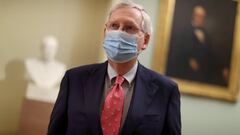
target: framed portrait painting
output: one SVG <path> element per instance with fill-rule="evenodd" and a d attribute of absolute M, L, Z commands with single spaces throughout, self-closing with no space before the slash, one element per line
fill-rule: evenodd
<path fill-rule="evenodd" d="M 240 46 L 240 35 L 240 18 L 238 13 L 239 9 L 239 0 L 160 0 L 160 6 L 159 17 L 157 25 L 156 44 L 153 59 L 153 68 L 157 71 L 166 75 L 175 80 L 178 84 L 182 93 L 203 96 L 231 101 L 236 101 L 237 97 L 239 81 L 239 66 L 240 58 L 239 60 Z"/>

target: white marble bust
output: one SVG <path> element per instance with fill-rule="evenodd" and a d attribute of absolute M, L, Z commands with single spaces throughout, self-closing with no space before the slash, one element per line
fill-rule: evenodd
<path fill-rule="evenodd" d="M 56 38 L 53 36 L 47 36 L 43 38 L 43 39 L 41 47 L 42 57 L 40 58 L 30 58 L 26 59 L 25 64 L 27 73 L 27 77 L 29 81 L 27 89 L 26 97 L 29 99 L 47 102 L 54 103 L 57 97 L 59 90 L 59 85 L 62 78 L 65 72 L 66 68 L 66 66 L 62 63 L 56 60 L 55 57 L 57 50 L 58 46 L 58 42 Z"/>

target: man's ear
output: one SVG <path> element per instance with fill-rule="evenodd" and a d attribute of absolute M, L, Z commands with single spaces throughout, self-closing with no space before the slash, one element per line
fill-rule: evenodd
<path fill-rule="evenodd" d="M 143 50 L 145 50 L 147 47 L 150 39 L 150 35 L 146 33 L 144 36 L 144 43 L 142 49 Z"/>
<path fill-rule="evenodd" d="M 106 34 L 106 28 L 104 28 L 103 35 L 102 34 L 102 39 L 104 39 Z"/>
<path fill-rule="evenodd" d="M 104 29 L 104 34 L 103 32 L 105 38 L 106 30 L 106 26 Z"/>

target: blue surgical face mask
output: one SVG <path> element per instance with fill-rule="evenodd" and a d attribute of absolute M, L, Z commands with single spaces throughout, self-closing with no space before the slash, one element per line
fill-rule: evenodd
<path fill-rule="evenodd" d="M 124 32 L 118 31 L 107 31 L 105 37 L 103 44 L 103 46 L 108 57 L 108 58 L 114 62 L 119 63 L 123 63 L 131 60 L 137 57 L 138 53 L 137 48 L 137 36 L 128 34 Z"/>

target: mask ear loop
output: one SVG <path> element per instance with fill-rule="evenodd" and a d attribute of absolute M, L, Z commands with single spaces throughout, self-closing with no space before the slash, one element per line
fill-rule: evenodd
<path fill-rule="evenodd" d="M 137 56 L 142 53 L 142 50 L 138 50 L 137 52 Z"/>
<path fill-rule="evenodd" d="M 140 50 L 137 50 L 137 56 L 143 52 L 143 50 L 146 50 L 144 48 L 140 48 Z M 140 35 L 136 35 L 137 37 L 137 41 L 139 38 L 143 38 L 144 37 L 146 33 L 143 32 L 143 35 L 139 36 Z"/>

